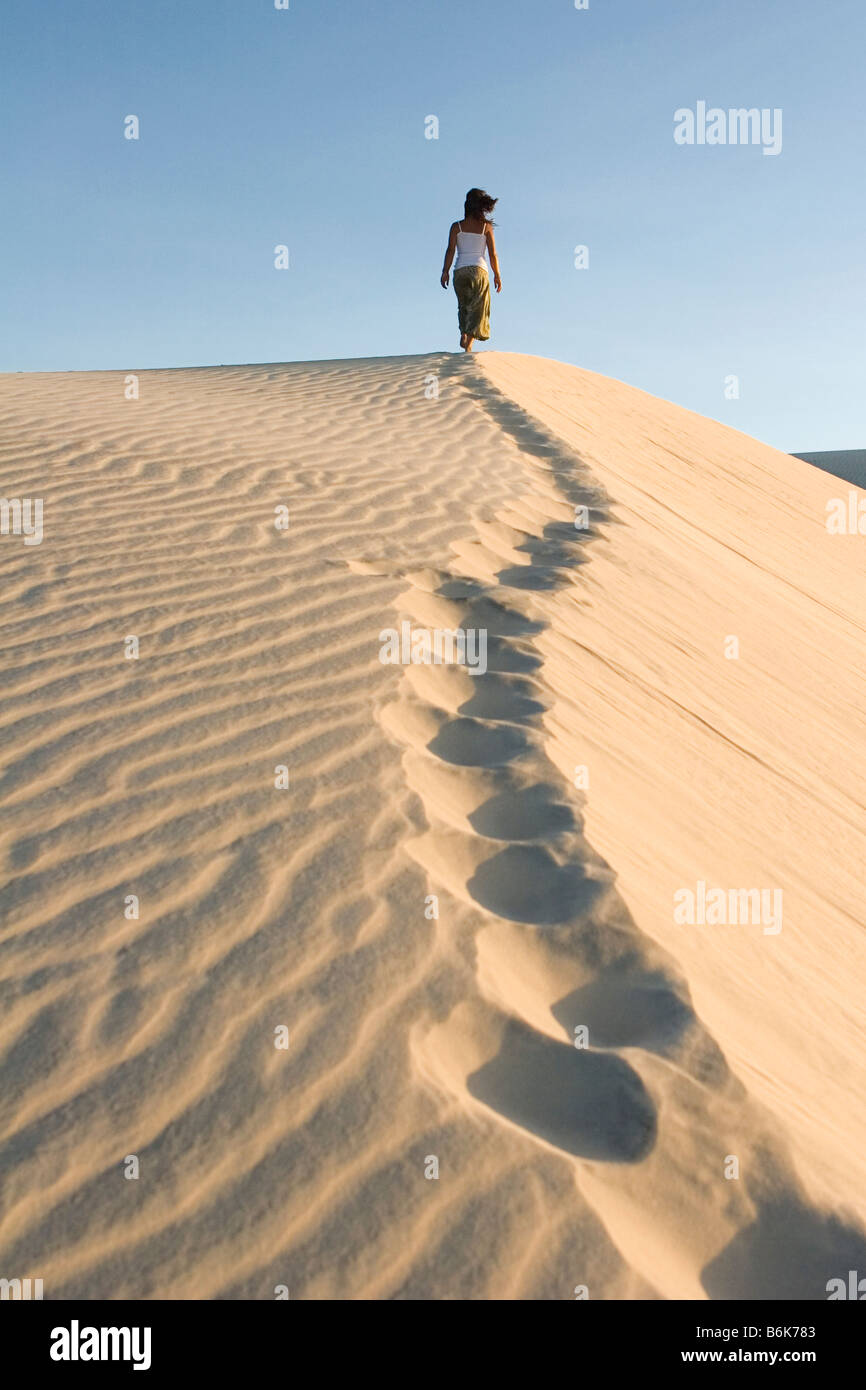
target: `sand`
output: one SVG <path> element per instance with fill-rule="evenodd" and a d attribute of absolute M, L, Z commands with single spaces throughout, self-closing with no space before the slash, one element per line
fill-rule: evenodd
<path fill-rule="evenodd" d="M 43 1278 L 45 1298 L 404 1299 L 825 1299 L 827 1280 L 866 1269 L 864 973 L 864 537 L 828 533 L 825 507 L 850 485 L 734 431 L 602 376 L 541 359 L 490 353 L 141 372 L 136 400 L 118 371 L 0 377 L 3 497 L 44 499 L 43 541 L 2 535 L 2 924 L 0 958 L 0 1276 Z M 462 628 L 487 634 L 486 667 L 382 663 L 383 632 Z M 765 890 L 756 920 L 678 922 L 675 904 L 715 890 Z"/>

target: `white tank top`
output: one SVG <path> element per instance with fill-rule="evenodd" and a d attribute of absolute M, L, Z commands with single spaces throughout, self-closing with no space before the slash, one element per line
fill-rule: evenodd
<path fill-rule="evenodd" d="M 480 266 L 486 270 L 485 254 L 487 246 L 486 233 L 471 233 L 463 231 L 460 223 L 457 238 L 457 258 L 454 270 L 470 266 Z"/>

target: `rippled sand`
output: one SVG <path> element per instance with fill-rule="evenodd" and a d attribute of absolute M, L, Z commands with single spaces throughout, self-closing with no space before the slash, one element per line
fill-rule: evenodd
<path fill-rule="evenodd" d="M 0 377 L 3 496 L 44 499 L 43 543 L 1 536 L 3 922 L 0 955 L 0 1277 L 42 1277 L 46 1298 L 273 1298 L 281 1285 L 295 1298 L 547 1299 L 826 1298 L 826 1280 L 866 1268 L 864 978 L 864 538 L 826 533 L 825 504 L 849 485 L 729 429 L 608 379 L 542 359 L 490 353 L 140 372 L 140 399 L 124 399 L 124 373 L 29 374 Z M 379 634 L 408 620 L 413 629 L 471 628 L 487 633 L 487 670 L 381 663 Z M 674 894 L 697 885 L 783 893 L 781 931 L 757 923 L 688 925 L 675 921 Z"/>

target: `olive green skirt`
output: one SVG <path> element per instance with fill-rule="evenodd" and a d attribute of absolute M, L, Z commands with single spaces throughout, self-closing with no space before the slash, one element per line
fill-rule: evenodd
<path fill-rule="evenodd" d="M 488 340 L 490 335 L 490 283 L 486 269 L 479 266 L 466 266 L 454 271 L 453 282 L 458 304 L 458 320 L 461 333 L 483 341 Z"/>

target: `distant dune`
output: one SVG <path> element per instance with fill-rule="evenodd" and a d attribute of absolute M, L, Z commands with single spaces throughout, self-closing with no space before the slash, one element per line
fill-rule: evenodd
<path fill-rule="evenodd" d="M 0 1277 L 42 1277 L 46 1298 L 270 1298 L 284 1285 L 293 1299 L 825 1299 L 827 1280 L 866 1269 L 864 974 L 864 636 L 866 596 L 862 537 L 827 533 L 828 474 L 718 424 L 604 377 L 539 358 L 490 353 L 140 372 L 138 399 L 125 400 L 126 373 L 29 374 L 0 377 L 3 497 L 43 500 L 42 543 L 0 536 L 3 656 L 0 989 Z M 383 663 L 384 644 L 457 630 L 485 637 L 480 664 Z"/>
<path fill-rule="evenodd" d="M 850 451 L 830 451 L 811 453 L 801 453 L 794 456 L 806 461 L 825 471 L 854 484 L 860 488 L 866 488 L 866 450 L 852 450 Z"/>

